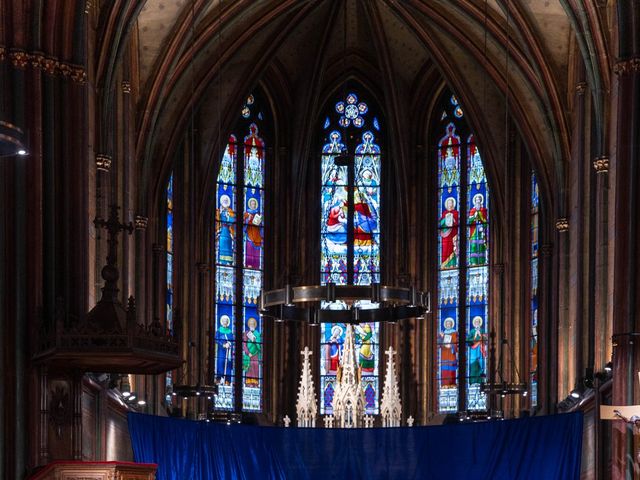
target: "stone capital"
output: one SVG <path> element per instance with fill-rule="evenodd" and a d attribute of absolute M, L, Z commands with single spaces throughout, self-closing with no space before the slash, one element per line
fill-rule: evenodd
<path fill-rule="evenodd" d="M 640 72 L 640 57 L 632 57 L 625 59 L 619 60 L 613 67 L 613 71 L 615 75 L 622 76 Z"/>

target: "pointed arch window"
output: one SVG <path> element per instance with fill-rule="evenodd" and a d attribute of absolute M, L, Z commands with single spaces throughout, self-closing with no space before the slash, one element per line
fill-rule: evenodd
<path fill-rule="evenodd" d="M 531 172 L 531 205 L 530 218 L 531 226 L 530 249 L 531 261 L 530 296 L 530 313 L 531 317 L 530 322 L 530 379 L 531 407 L 537 406 L 538 380 L 538 275 L 539 226 L 539 201 L 538 184 L 535 172 Z"/>
<path fill-rule="evenodd" d="M 381 204 L 381 149 L 379 145 L 380 121 L 371 110 L 370 105 L 352 91 L 334 103 L 323 123 L 324 139 L 321 157 L 321 178 L 320 259 L 321 283 L 326 284 L 330 282 L 340 285 L 368 285 L 374 282 L 380 282 Z M 379 409 L 379 323 L 364 323 L 356 326 L 355 334 L 366 413 L 375 415 Z M 332 403 L 339 360 L 346 333 L 346 324 L 321 324 L 320 385 L 322 414 L 332 414 Z M 331 304 L 323 303 L 323 308 L 346 308 L 345 303 L 335 302 Z M 369 301 L 361 301 L 358 308 L 372 307 Z"/>
<path fill-rule="evenodd" d="M 487 334 L 489 326 L 489 191 L 482 161 L 475 139 L 466 122 L 463 110 L 454 94 L 444 93 L 441 101 L 437 125 L 436 158 L 437 162 L 438 274 L 437 280 L 438 290 L 436 357 L 437 372 L 436 376 L 437 408 L 442 414 L 461 410 L 485 410 L 487 406 L 486 395 L 480 392 L 480 384 L 487 373 Z"/>
<path fill-rule="evenodd" d="M 166 254 L 166 280 L 165 293 L 166 297 L 165 320 L 166 330 L 169 335 L 173 335 L 174 296 L 173 279 L 174 253 L 174 237 L 173 233 L 174 217 L 174 207 L 173 203 L 174 197 L 173 193 L 174 179 L 173 171 L 169 177 L 165 190 L 166 210 L 165 226 Z M 165 375 L 165 389 L 166 393 L 165 402 L 168 405 L 172 403 L 173 380 L 173 371 L 168 371 Z"/>
<path fill-rule="evenodd" d="M 258 412 L 262 411 L 263 383 L 263 325 L 257 309 L 257 302 L 263 283 L 264 269 L 265 141 L 261 135 L 261 130 L 264 126 L 264 114 L 258 98 L 250 94 L 241 111 L 241 120 L 235 133 L 230 135 L 221 161 L 215 188 L 216 202 L 214 223 L 215 299 L 214 311 L 215 321 L 213 344 L 213 377 L 218 386 L 218 393 L 214 401 L 214 409 Z"/>

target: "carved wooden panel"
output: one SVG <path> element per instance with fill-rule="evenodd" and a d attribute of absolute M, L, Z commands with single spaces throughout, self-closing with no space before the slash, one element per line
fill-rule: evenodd
<path fill-rule="evenodd" d="M 48 435 L 49 458 L 53 460 L 68 458 L 72 458 L 72 429 L 73 407 L 73 397 L 70 383 L 67 379 L 61 378 L 50 379 L 48 387 Z"/>
<path fill-rule="evenodd" d="M 125 462 L 55 462 L 47 466 L 42 470 L 31 477 L 31 480 L 155 480 L 157 466 L 153 464 L 140 464 Z"/>

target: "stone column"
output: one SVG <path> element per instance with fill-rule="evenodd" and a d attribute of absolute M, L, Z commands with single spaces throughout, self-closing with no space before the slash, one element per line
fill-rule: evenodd
<path fill-rule="evenodd" d="M 640 150 L 638 146 L 640 139 L 640 45 L 632 45 L 640 41 L 634 37 L 640 22 L 640 8 L 629 5 L 619 5 L 620 62 L 616 63 L 613 70 L 616 75 L 613 92 L 612 119 L 616 123 L 613 129 L 614 143 L 611 158 L 613 190 L 611 196 L 610 216 L 614 218 L 610 229 L 613 249 L 613 296 L 612 301 L 614 346 L 613 351 L 613 393 L 612 404 L 617 405 L 628 405 L 638 403 L 636 372 L 640 369 L 640 349 L 634 345 L 633 338 L 625 334 L 640 331 L 639 305 L 640 301 L 638 271 L 640 264 L 637 248 L 640 243 L 640 219 L 638 215 L 640 204 Z M 625 479 L 632 474 L 628 459 L 634 457 L 632 436 L 624 422 L 614 422 L 612 437 L 612 479 Z"/>

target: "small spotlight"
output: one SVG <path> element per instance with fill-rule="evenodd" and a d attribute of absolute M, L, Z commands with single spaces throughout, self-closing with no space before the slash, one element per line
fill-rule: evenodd
<path fill-rule="evenodd" d="M 577 399 L 581 397 L 581 393 L 577 390 L 572 390 L 570 394 L 571 397 L 575 399 Z"/>
<path fill-rule="evenodd" d="M 129 401 L 133 401 L 137 398 L 135 394 L 133 393 L 131 393 L 127 400 Z"/>
<path fill-rule="evenodd" d="M 126 398 L 130 397 L 131 396 L 131 392 L 127 391 L 123 391 L 125 392 L 122 392 L 122 396 Z"/>
<path fill-rule="evenodd" d="M 139 399 L 141 400 L 138 400 L 137 404 L 141 406 L 142 406 L 146 405 L 146 401 L 143 399 Z"/>
<path fill-rule="evenodd" d="M 612 362 L 608 362 L 605 366 L 604 368 L 605 372 L 610 373 L 612 372 Z"/>
<path fill-rule="evenodd" d="M 17 152 L 18 155 L 23 156 L 27 155 L 28 152 L 24 149 L 19 149 Z"/>
<path fill-rule="evenodd" d="M 523 391 L 522 395 L 524 396 L 522 397 L 526 397 L 528 396 L 528 392 L 526 389 L 525 391 Z"/>

